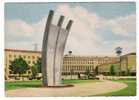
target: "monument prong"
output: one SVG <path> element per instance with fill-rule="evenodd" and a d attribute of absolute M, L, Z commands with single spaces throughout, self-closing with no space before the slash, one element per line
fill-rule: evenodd
<path fill-rule="evenodd" d="M 43 38 L 42 52 L 42 66 L 44 67 L 41 68 L 42 72 L 43 76 L 42 74 L 43 80 L 43 86 L 47 86 L 47 68 L 43 66 L 46 66 L 46 58 L 47 52 L 46 54 L 47 50 L 47 44 L 46 44 L 48 40 L 48 38 L 50 26 L 51 25 L 54 13 L 54 11 L 52 10 L 50 10 L 49 13 L 46 24 Z"/>
<path fill-rule="evenodd" d="M 47 22 L 45 28 L 45 32 L 43 33 L 48 34 L 50 26 L 51 25 L 54 13 L 54 11 L 52 10 L 50 10 L 49 13 L 47 20 Z"/>
<path fill-rule="evenodd" d="M 73 22 L 74 21 L 70 20 L 67 25 L 66 28 L 67 31 L 69 32 Z"/>
<path fill-rule="evenodd" d="M 60 16 L 60 18 L 58 22 L 57 26 L 61 27 L 64 21 L 64 16 L 62 16 L 64 15 Z"/>

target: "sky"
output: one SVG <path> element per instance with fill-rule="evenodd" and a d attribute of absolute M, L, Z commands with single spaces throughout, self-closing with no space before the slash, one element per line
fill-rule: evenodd
<path fill-rule="evenodd" d="M 119 46 L 123 48 L 123 54 L 131 53 L 132 52 L 136 52 L 136 4 L 133 2 L 123 2 L 125 3 L 120 2 L 114 3 L 115 2 L 111 3 L 6 3 L 5 6 L 5 48 L 15 49 L 34 50 L 34 44 L 38 43 L 38 50 L 41 51 L 43 35 L 46 21 L 49 11 L 50 10 L 54 10 L 55 14 L 54 12 L 53 24 L 57 24 L 60 15 L 64 15 L 66 17 L 64 21 L 64 23 L 62 27 L 65 28 L 70 18 L 74 21 L 69 34 L 65 49 L 65 54 L 67 54 L 69 50 L 72 50 L 73 54 L 76 55 L 83 55 L 106 56 L 111 56 L 115 55 L 115 48 Z"/>

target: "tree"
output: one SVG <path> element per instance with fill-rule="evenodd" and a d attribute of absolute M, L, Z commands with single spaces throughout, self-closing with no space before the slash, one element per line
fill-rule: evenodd
<path fill-rule="evenodd" d="M 72 80 L 72 75 L 74 74 L 74 70 L 72 68 L 70 71 L 71 78 Z"/>
<path fill-rule="evenodd" d="M 95 69 L 95 75 L 98 75 L 98 66 L 96 66 Z"/>
<path fill-rule="evenodd" d="M 122 53 L 122 48 L 120 47 L 116 47 L 115 49 L 117 56 L 120 56 Z"/>
<path fill-rule="evenodd" d="M 19 74 L 19 76 L 20 78 L 22 74 L 26 73 L 26 72 L 29 68 L 27 63 L 22 57 L 18 57 L 20 58 L 17 58 L 12 61 L 11 62 L 9 69 L 11 70 L 13 74 Z"/>
<path fill-rule="evenodd" d="M 39 73 L 41 73 L 41 58 L 38 58 L 36 62 L 36 64 L 35 62 L 33 66 L 36 66 L 38 74 Z"/>
<path fill-rule="evenodd" d="M 121 75 L 121 60 L 122 48 L 120 47 L 116 47 L 115 49 L 116 53 L 120 60 L 120 64 L 119 75 Z"/>
<path fill-rule="evenodd" d="M 91 73 L 89 69 L 86 69 L 85 73 L 88 79 L 89 79 Z"/>
<path fill-rule="evenodd" d="M 31 68 L 32 74 L 32 78 L 35 79 L 38 72 L 38 70 L 37 66 L 32 66 Z"/>
<path fill-rule="evenodd" d="M 113 65 L 111 65 L 110 68 L 110 75 L 115 75 L 116 74 L 115 70 L 115 66 Z"/>
<path fill-rule="evenodd" d="M 34 62 L 32 68 L 31 66 L 32 78 L 35 79 L 37 74 L 40 73 L 41 73 L 41 58 L 38 58 L 36 62 Z"/>
<path fill-rule="evenodd" d="M 78 79 L 82 78 L 81 77 L 79 72 L 78 75 Z"/>
<path fill-rule="evenodd" d="M 128 67 L 127 69 L 126 74 L 128 77 L 130 75 L 130 71 Z"/>

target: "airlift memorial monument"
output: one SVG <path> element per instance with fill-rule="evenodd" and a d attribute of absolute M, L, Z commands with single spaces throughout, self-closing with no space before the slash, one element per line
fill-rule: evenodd
<path fill-rule="evenodd" d="M 60 18 L 57 25 L 53 25 L 52 22 L 53 17 L 54 13 L 54 11 L 50 10 L 47 20 L 46 24 L 43 38 L 42 51 L 42 72 L 43 82 L 43 86 L 64 86 L 61 81 L 63 79 L 61 79 L 63 60 L 65 46 L 69 32 L 73 22 L 74 21 L 70 20 L 69 21 L 65 29 L 63 28 L 62 27 L 63 22 L 64 20 L 64 16 L 60 16 Z"/>

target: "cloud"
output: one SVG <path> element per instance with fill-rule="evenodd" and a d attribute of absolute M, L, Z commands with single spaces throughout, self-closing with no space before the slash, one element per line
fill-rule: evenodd
<path fill-rule="evenodd" d="M 67 48 L 66 46 L 67 51 L 71 49 L 76 54 L 84 54 L 91 55 L 89 54 L 95 55 L 108 54 L 112 54 L 113 49 L 118 45 L 118 46 L 122 46 L 123 48 L 127 49 L 126 52 L 126 54 L 129 48 L 126 48 L 129 46 L 134 47 L 129 49 L 131 50 L 129 51 L 135 51 L 135 46 L 131 46 L 136 44 L 135 41 L 130 41 L 132 45 L 128 45 L 126 42 L 129 40 L 121 40 L 121 45 L 119 41 L 114 41 L 113 45 L 110 41 L 106 40 L 104 41 L 97 31 L 95 30 L 99 30 L 103 28 L 111 30 L 113 35 L 115 34 L 121 36 L 126 37 L 130 37 L 132 33 L 133 34 L 135 35 L 136 31 L 136 17 L 133 13 L 133 15 L 123 16 L 119 16 L 118 18 L 110 19 L 106 19 L 99 16 L 95 13 L 91 12 L 91 13 L 86 9 L 80 6 L 72 7 L 71 7 L 67 5 L 60 5 L 59 7 L 58 5 L 57 12 L 58 12 L 65 15 L 74 20 L 74 23 L 71 30 L 68 41 L 67 42 Z M 125 47 L 126 44 L 127 47 Z M 103 52 L 104 50 L 104 54 Z M 108 46 L 109 45 L 111 46 Z"/>
<path fill-rule="evenodd" d="M 71 28 L 71 30 L 68 38 L 67 43 L 65 50 L 65 54 L 66 52 L 67 54 L 68 50 L 72 50 L 74 54 L 81 55 L 113 55 L 113 51 L 116 46 L 120 46 L 124 48 L 125 48 L 126 53 L 130 52 L 135 51 L 135 39 L 130 40 L 130 45 L 126 43 L 129 41 L 131 34 L 135 36 L 136 30 L 136 17 L 134 14 L 126 16 L 120 16 L 116 18 L 112 19 L 106 19 L 99 16 L 95 13 L 93 12 L 89 12 L 86 8 L 79 6 L 72 7 L 68 5 L 64 4 L 57 6 L 56 12 L 54 17 L 53 24 L 57 24 L 59 17 L 61 14 L 65 16 L 64 25 L 61 27 L 66 27 L 66 26 L 68 22 L 71 18 L 74 22 Z M 42 39 L 46 20 L 47 19 L 47 15 L 39 21 L 32 24 L 26 22 L 22 20 L 6 20 L 5 25 L 5 30 L 6 36 L 5 34 L 6 46 L 8 48 L 14 48 L 31 49 L 31 46 L 28 44 L 37 43 L 40 45 L 39 50 L 41 50 Z M 97 31 L 97 30 L 101 30 L 99 29 L 108 29 L 112 31 L 111 35 L 116 35 L 124 37 L 129 37 L 129 38 L 119 41 L 114 41 L 112 42 L 108 40 L 104 40 Z M 17 44 L 15 43 L 18 42 Z"/>
<path fill-rule="evenodd" d="M 33 32 L 34 34 L 34 30 L 32 26 L 24 21 L 20 20 L 6 20 L 5 25 L 6 23 L 6 28 L 5 32 L 8 33 L 12 33 L 12 35 L 17 35 L 15 36 L 22 34 L 25 36 L 30 36 Z"/>
<path fill-rule="evenodd" d="M 96 33 L 95 30 L 96 29 L 99 22 L 99 18 L 95 13 L 91 13 L 86 10 L 85 8 L 77 6 L 78 7 L 72 8 L 70 6 L 66 5 L 60 5 L 62 6 L 58 6 L 57 11 L 58 12 L 65 15 L 66 16 L 68 16 L 71 20 L 72 18 L 74 22 L 71 29 L 70 34 L 68 38 L 67 44 L 66 47 L 66 51 L 70 50 L 74 50 L 72 51 L 76 54 L 80 54 L 79 55 L 83 53 L 89 54 L 93 54 L 95 53 L 93 52 L 98 50 L 95 48 L 100 48 L 98 47 L 102 44 L 101 39 Z M 67 20 L 64 22 L 67 23 Z"/>
<path fill-rule="evenodd" d="M 109 23 L 109 27 L 111 27 L 113 33 L 124 36 L 131 36 L 131 34 L 136 33 L 136 15 L 134 14 L 131 15 L 117 18 L 113 20 L 109 20 L 108 25 Z"/>
<path fill-rule="evenodd" d="M 38 43 L 39 47 L 39 51 L 41 48 L 42 40 L 44 31 L 45 23 L 47 18 L 45 18 L 41 19 L 39 22 L 32 24 L 28 23 L 22 20 L 6 20 L 5 23 L 5 44 L 6 48 L 10 48 L 25 49 L 29 49 L 29 50 L 33 49 L 33 45 L 34 43 Z"/>

